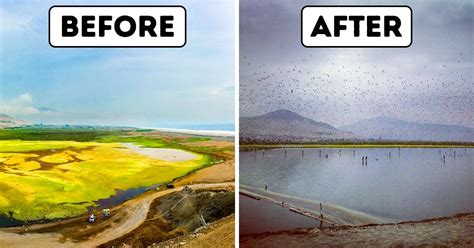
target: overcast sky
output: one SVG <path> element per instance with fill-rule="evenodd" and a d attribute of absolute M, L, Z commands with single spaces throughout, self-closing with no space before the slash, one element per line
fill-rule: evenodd
<path fill-rule="evenodd" d="M 240 0 L 240 112 L 242 116 L 252 116 L 280 109 L 288 109 L 314 119 L 338 126 L 377 116 L 385 116 L 420 122 L 463 125 L 474 127 L 473 63 L 474 47 L 474 1 L 346 1 L 342 2 L 265 0 L 261 1 Z M 413 44 L 408 48 L 304 48 L 300 41 L 300 13 L 303 6 L 311 4 L 407 4 L 413 9 Z"/>
<path fill-rule="evenodd" d="M 79 49 L 53 48 L 48 44 L 48 10 L 52 5 L 67 4 L 130 4 L 131 1 L 37 1 L 33 0 L 15 1 L 1 0 L 0 8 L 0 112 L 14 117 L 32 122 L 58 123 L 151 126 L 167 126 L 175 124 L 192 124 L 234 122 L 234 2 L 214 0 L 204 1 L 175 1 L 171 3 L 183 5 L 187 10 L 187 43 L 184 48 L 130 49 L 107 48 L 103 49 L 83 48 Z M 169 1 L 133 1 L 133 4 L 170 4 Z M 49 107 L 57 112 L 39 112 L 37 107 Z"/>

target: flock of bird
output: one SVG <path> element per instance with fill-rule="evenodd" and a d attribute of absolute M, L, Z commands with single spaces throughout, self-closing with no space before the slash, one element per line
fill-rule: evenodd
<path fill-rule="evenodd" d="M 448 64 L 428 63 L 421 65 L 410 65 L 411 61 L 401 65 L 387 59 L 383 64 L 371 64 L 359 54 L 353 54 L 345 61 L 340 59 L 321 63 L 321 59 L 310 54 L 297 59 L 290 59 L 282 65 L 270 65 L 263 63 L 257 63 L 245 56 L 241 57 L 240 96 L 240 105 L 241 115 L 246 116 L 251 115 L 256 112 L 263 113 L 281 109 L 289 109 L 309 117 L 328 119 L 335 119 L 339 116 L 364 113 L 376 115 L 387 115 L 411 110 L 418 115 L 426 114 L 425 119 L 431 118 L 434 112 L 440 115 L 438 119 L 454 119 L 465 114 L 471 114 L 474 106 L 472 74 L 472 68 L 466 69 L 472 61 L 460 52 L 456 56 L 456 62 Z"/>

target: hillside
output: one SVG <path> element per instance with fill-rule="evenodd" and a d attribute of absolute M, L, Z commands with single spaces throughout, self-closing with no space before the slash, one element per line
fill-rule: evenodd
<path fill-rule="evenodd" d="M 352 139 L 358 138 L 357 136 L 345 131 L 341 131 L 326 123 L 316 121 L 288 110 L 279 110 L 262 115 L 251 117 L 240 117 L 240 141 L 243 143 L 288 143 L 309 142 L 333 140 Z"/>
<path fill-rule="evenodd" d="M 388 117 L 378 117 L 370 119 L 364 120 L 346 126 L 340 127 L 340 129 L 373 139 L 393 140 L 416 141 L 465 141 L 470 142 L 474 141 L 474 128 L 454 125 L 446 125 L 410 122 Z"/>
<path fill-rule="evenodd" d="M 26 125 L 26 122 L 12 118 L 13 117 L 4 114 L 0 114 L 0 130 L 1 128 L 16 127 Z"/>

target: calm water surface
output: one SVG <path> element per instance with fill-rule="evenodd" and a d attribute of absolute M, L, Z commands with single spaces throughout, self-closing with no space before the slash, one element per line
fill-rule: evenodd
<path fill-rule="evenodd" d="M 415 220 L 452 215 L 463 212 L 474 212 L 474 149 L 397 149 L 328 149 L 296 148 L 288 149 L 254 150 L 240 152 L 240 182 L 244 185 L 257 188 L 262 188 L 267 184 L 269 190 L 276 192 L 330 203 L 376 216 L 398 221 L 407 220 Z M 362 164 L 362 156 L 368 156 L 367 164 Z M 241 211 L 251 211 L 251 208 L 246 208 Z"/>
<path fill-rule="evenodd" d="M 286 208 L 262 200 L 258 201 L 249 197 L 240 195 L 239 198 L 239 205 L 240 209 L 239 224 L 240 226 L 239 231 L 240 235 L 268 232 L 274 232 L 282 230 L 289 230 L 299 228 L 314 228 L 319 226 L 319 221 L 312 219 L 290 211 Z"/>

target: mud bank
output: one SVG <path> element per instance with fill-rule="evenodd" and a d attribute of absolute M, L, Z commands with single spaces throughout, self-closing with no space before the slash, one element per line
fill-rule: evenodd
<path fill-rule="evenodd" d="M 397 224 L 377 224 L 354 227 L 345 227 L 320 229 L 297 229 L 290 231 L 240 236 L 240 247 L 302 247 L 327 246 L 338 246 L 361 247 L 371 246 L 378 247 L 426 246 L 443 246 L 472 247 L 474 244 L 474 213 L 461 214 L 450 217 L 431 219 L 414 222 L 404 222 Z"/>

